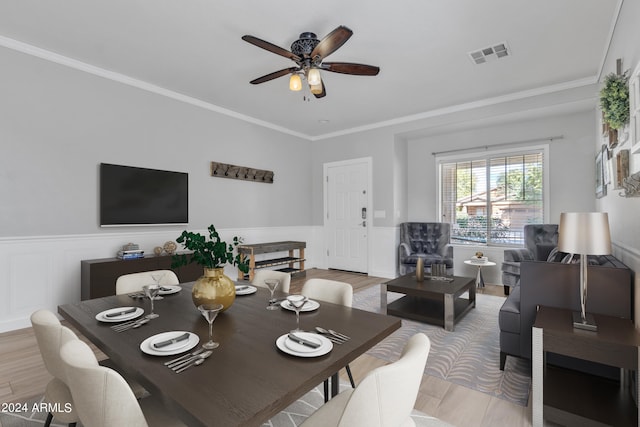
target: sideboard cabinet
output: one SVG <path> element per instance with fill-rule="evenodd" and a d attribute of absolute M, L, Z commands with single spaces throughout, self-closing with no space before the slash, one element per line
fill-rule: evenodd
<path fill-rule="evenodd" d="M 304 267 L 305 258 L 304 251 L 306 246 L 306 242 L 296 241 L 281 241 L 277 242 L 272 242 L 256 244 L 244 244 L 237 247 L 238 252 L 244 261 L 248 259 L 249 271 L 247 275 L 238 270 L 238 280 L 244 279 L 253 280 L 255 271 L 260 268 L 275 267 L 280 271 L 287 272 L 293 275 L 305 275 L 305 265 Z M 283 252 L 288 251 L 288 256 L 282 257 L 272 257 L 268 259 L 256 260 L 256 255 Z M 296 255 L 294 251 L 298 251 Z"/>
<path fill-rule="evenodd" d="M 81 261 L 81 299 L 84 300 L 102 297 L 106 296 L 115 295 L 115 284 L 117 279 L 120 275 L 155 270 L 173 270 L 181 283 L 193 281 L 203 275 L 203 267 L 194 263 L 174 269 L 171 269 L 172 256 L 150 256 L 142 258 L 125 260 L 117 258 L 111 258 L 88 260 Z"/>

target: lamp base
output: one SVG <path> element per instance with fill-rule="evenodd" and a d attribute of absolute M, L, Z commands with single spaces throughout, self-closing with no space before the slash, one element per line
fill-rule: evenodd
<path fill-rule="evenodd" d="M 594 316 L 592 314 L 586 313 L 584 322 L 582 321 L 582 317 L 580 312 L 573 312 L 573 327 L 579 329 L 591 331 L 597 331 L 597 326 L 595 322 Z"/>

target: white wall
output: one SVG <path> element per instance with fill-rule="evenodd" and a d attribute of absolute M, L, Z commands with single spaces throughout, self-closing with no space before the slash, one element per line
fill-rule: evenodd
<path fill-rule="evenodd" d="M 189 172 L 190 228 L 203 228 L 212 223 L 219 227 L 299 226 L 311 224 L 310 142 L 184 103 L 0 47 L 0 61 L 3 77 L 0 81 L 0 151 L 0 236 L 40 236 L 115 232 L 110 229 L 100 229 L 98 223 L 98 165 L 102 162 Z M 210 177 L 210 161 L 217 161 L 275 171 L 275 183 L 267 184 Z"/>
<path fill-rule="evenodd" d="M 310 142 L 207 110 L 0 47 L 0 92 L 2 96 L 0 104 L 0 332 L 26 326 L 30 312 L 43 306 L 55 311 L 58 304 L 78 301 L 80 296 L 80 260 L 113 257 L 123 244 L 136 241 L 147 252 L 169 240 L 175 240 L 185 226 L 160 227 L 100 228 L 98 222 L 98 164 L 103 162 L 189 172 L 189 230 L 203 230 L 212 222 L 223 234 L 242 236 L 246 243 L 279 240 L 307 240 L 307 266 L 312 267 L 323 263 L 317 252 L 322 246 L 313 246 L 320 234 L 311 226 Z M 273 170 L 276 176 L 273 185 L 210 177 L 209 166 L 210 161 L 216 161 Z"/>
<path fill-rule="evenodd" d="M 476 128 L 436 135 L 408 141 L 408 221 L 439 221 L 437 201 L 437 167 L 434 152 L 530 140 L 543 137 L 563 135 L 563 139 L 557 140 L 549 143 L 550 217 L 545 220 L 550 223 L 558 223 L 561 212 L 568 210 L 590 211 L 595 209 L 594 189 L 591 183 L 595 182 L 593 164 L 595 157 L 593 151 L 593 111 L 588 111 L 583 113 L 564 115 Z M 548 141 L 539 141 L 531 144 L 544 144 Z"/>
<path fill-rule="evenodd" d="M 614 190 L 610 184 L 606 196 L 598 200 L 597 205 L 599 211 L 608 212 L 612 239 L 614 244 L 614 254 L 636 272 L 640 271 L 640 197 L 630 198 L 619 197 L 620 190 Z M 640 2 L 626 0 L 623 4 L 603 71 L 603 77 L 612 72 L 616 72 L 616 59 L 621 58 L 623 62 L 623 69 L 633 71 L 640 61 L 640 27 L 637 22 L 640 15 Z M 635 313 L 636 325 L 640 327 L 640 274 L 635 274 Z M 640 153 L 630 155 L 630 173 L 640 172 Z M 603 143 L 599 135 L 599 129 L 595 128 L 596 142 L 592 148 L 594 153 L 598 151 Z M 614 156 L 621 149 L 630 149 L 630 142 L 614 148 Z"/>

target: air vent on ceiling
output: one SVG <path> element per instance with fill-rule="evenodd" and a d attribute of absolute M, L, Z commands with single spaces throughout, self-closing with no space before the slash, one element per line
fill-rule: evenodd
<path fill-rule="evenodd" d="M 484 63 L 500 58 L 506 57 L 510 55 L 511 51 L 506 42 L 503 42 L 498 44 L 482 48 L 475 51 L 469 52 L 469 56 L 475 64 L 480 64 Z"/>

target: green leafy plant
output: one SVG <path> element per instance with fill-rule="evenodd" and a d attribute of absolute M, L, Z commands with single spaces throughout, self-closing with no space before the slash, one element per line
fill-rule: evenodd
<path fill-rule="evenodd" d="M 209 234 L 208 238 L 198 233 L 189 232 L 185 230 L 175 241 L 180 244 L 185 248 L 192 251 L 190 258 L 185 254 L 174 255 L 172 259 L 172 268 L 180 267 L 189 263 L 196 263 L 206 268 L 221 268 L 228 263 L 236 266 L 242 273 L 247 273 L 249 269 L 248 265 L 242 261 L 240 254 L 235 253 L 236 247 L 243 242 L 239 237 L 233 236 L 233 243 L 227 243 L 221 239 L 213 224 L 208 227 Z"/>
<path fill-rule="evenodd" d="M 629 122 L 629 97 L 628 72 L 620 74 L 611 73 L 605 77 L 604 84 L 600 92 L 600 106 L 604 114 L 604 121 L 613 129 L 619 129 Z"/>

